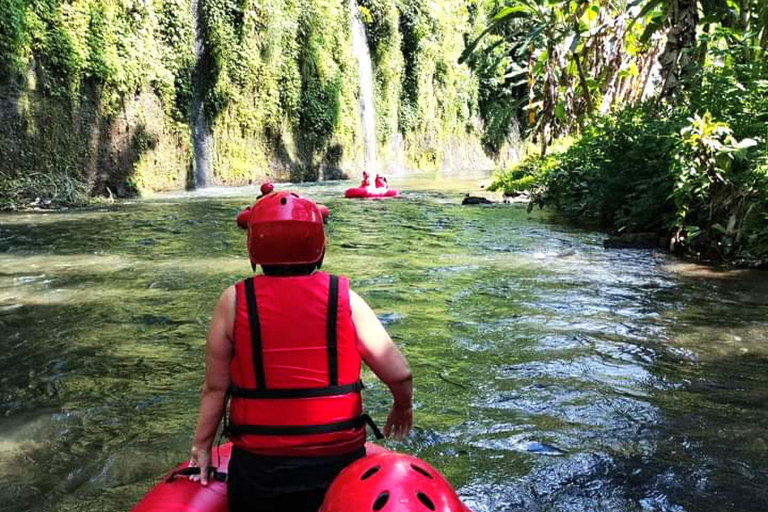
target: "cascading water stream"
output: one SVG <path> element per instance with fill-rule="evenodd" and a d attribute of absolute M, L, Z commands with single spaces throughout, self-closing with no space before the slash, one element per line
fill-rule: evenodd
<path fill-rule="evenodd" d="M 201 67 L 202 67 L 203 43 L 203 33 L 200 13 L 201 9 L 200 0 L 191 0 L 191 7 L 194 36 L 194 53 L 196 61 L 196 67 L 194 75 L 193 93 L 191 117 L 193 150 L 193 174 L 195 187 L 205 187 L 211 184 L 213 139 L 211 131 L 205 116 L 205 109 Z"/>
<path fill-rule="evenodd" d="M 360 19 L 356 0 L 349 0 L 349 6 L 351 18 L 352 40 L 352 46 L 353 52 L 358 61 L 358 67 L 360 87 L 359 105 L 363 131 L 364 157 L 364 167 L 372 177 L 376 174 L 375 146 L 376 142 L 375 131 L 375 111 L 373 95 L 373 74 L 370 54 L 364 25 Z"/>

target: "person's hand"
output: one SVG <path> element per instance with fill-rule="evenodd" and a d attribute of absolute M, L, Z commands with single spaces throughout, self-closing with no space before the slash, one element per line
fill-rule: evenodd
<path fill-rule="evenodd" d="M 388 439 L 391 433 L 396 440 L 402 440 L 407 436 L 412 426 L 412 408 L 410 404 L 406 406 L 399 406 L 398 404 L 394 404 L 388 416 L 384 427 L 383 434 Z"/>
<path fill-rule="evenodd" d="M 211 452 L 210 448 L 200 447 L 193 445 L 192 450 L 192 455 L 189 463 L 189 467 L 200 467 L 200 474 L 188 476 L 191 481 L 199 481 L 203 486 L 207 486 L 208 482 Z"/>

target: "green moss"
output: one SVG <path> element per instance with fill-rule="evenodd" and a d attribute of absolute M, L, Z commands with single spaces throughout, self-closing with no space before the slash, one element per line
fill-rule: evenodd
<path fill-rule="evenodd" d="M 186 123 L 189 108 L 192 56 L 190 4 L 185 0 L 156 0 L 152 2 L 137 2 L 45 0 L 39 1 L 0 0 L 0 66 L 3 70 L 0 90 L 20 107 L 1 111 L 0 146 L 5 153 L 0 162 L 0 171 L 9 184 L 28 184 L 30 195 L 54 198 L 59 195 L 53 188 L 39 187 L 40 179 L 27 179 L 31 176 L 48 175 L 53 182 L 79 181 L 84 192 L 94 194 L 135 193 L 136 189 L 152 190 L 178 186 L 188 166 L 189 150 Z"/>
<path fill-rule="evenodd" d="M 0 0 L 0 67 L 4 72 L 0 88 L 24 99 L 29 108 L 3 114 L 0 145 L 12 155 L 0 157 L 0 169 L 7 177 L 33 172 L 62 173 L 83 181 L 89 193 L 108 193 L 107 189 L 149 191 L 183 186 L 190 163 L 189 124 L 191 105 L 197 83 L 213 133 L 215 181 L 223 184 L 249 183 L 265 177 L 313 180 L 332 169 L 351 168 L 362 160 L 362 135 L 360 131 L 358 65 L 351 48 L 349 4 L 322 0 L 209 0 L 203 1 L 200 24 L 205 42 L 200 64 L 193 54 L 193 24 L 190 0 L 154 0 L 147 2 L 117 2 L 113 0 Z M 451 137 L 474 136 L 478 85 L 469 70 L 457 62 L 470 19 L 463 4 L 446 0 L 359 0 L 359 12 L 366 23 L 375 76 L 376 131 L 381 161 L 400 157 L 389 153 L 393 136 L 403 135 L 407 165 L 434 169 L 441 164 L 443 147 Z"/>
<path fill-rule="evenodd" d="M 303 3 L 285 0 L 251 1 L 214 0 L 205 3 L 206 56 L 204 82 L 207 115 L 213 126 L 217 150 L 223 158 L 217 158 L 214 171 L 218 180 L 226 183 L 250 181 L 269 174 L 292 177 L 291 169 L 300 169 L 300 180 L 317 176 L 319 166 L 337 163 L 340 146 L 342 158 L 354 154 L 357 119 L 356 95 L 357 85 L 357 65 L 350 51 L 349 15 L 344 4 L 315 1 Z"/>

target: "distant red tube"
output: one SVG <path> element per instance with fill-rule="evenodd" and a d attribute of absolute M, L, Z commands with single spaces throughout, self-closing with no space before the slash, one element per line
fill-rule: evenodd
<path fill-rule="evenodd" d="M 399 190 L 389 188 L 383 189 L 379 189 L 362 187 L 348 188 L 344 194 L 346 198 L 372 198 L 395 197 L 399 196 Z"/>

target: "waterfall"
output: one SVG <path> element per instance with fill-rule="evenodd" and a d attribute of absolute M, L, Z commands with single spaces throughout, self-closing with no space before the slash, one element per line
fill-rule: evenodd
<path fill-rule="evenodd" d="M 193 174 L 195 187 L 206 187 L 211 183 L 212 167 L 213 136 L 205 116 L 204 94 L 202 78 L 203 56 L 203 32 L 201 20 L 202 2 L 205 0 L 191 0 L 191 6 L 194 36 L 194 53 L 196 61 L 193 77 L 193 94 L 191 110 L 192 139 L 193 151 Z"/>
<path fill-rule="evenodd" d="M 376 147 L 374 106 L 373 93 L 373 74 L 371 61 L 364 24 L 360 19 L 358 11 L 357 0 L 349 0 L 349 6 L 351 18 L 352 38 L 352 50 L 358 61 L 358 69 L 360 88 L 359 106 L 363 130 L 364 162 L 365 168 L 372 177 L 376 174 L 375 148 Z"/>

